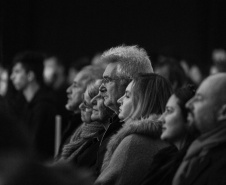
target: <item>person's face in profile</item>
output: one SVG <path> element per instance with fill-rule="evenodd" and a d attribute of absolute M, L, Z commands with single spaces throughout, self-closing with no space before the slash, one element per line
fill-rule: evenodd
<path fill-rule="evenodd" d="M 183 139 L 184 136 L 186 132 L 186 123 L 184 118 L 183 117 L 180 106 L 178 104 L 179 99 L 174 95 L 172 95 L 168 101 L 166 107 L 165 111 L 161 117 L 160 118 L 161 122 L 162 120 L 162 132 L 161 139 L 164 140 L 171 141 L 169 142 L 175 143 Z"/>
<path fill-rule="evenodd" d="M 119 110 L 119 114 L 118 116 L 120 120 L 123 120 L 128 119 L 132 108 L 132 90 L 133 82 L 130 82 L 125 91 L 125 93 L 118 101 L 118 102 L 120 105 Z"/>
<path fill-rule="evenodd" d="M 74 79 L 74 80 L 71 86 L 69 86 L 67 90 L 66 89 L 68 100 L 66 106 L 67 109 L 71 111 L 77 111 L 79 110 L 79 106 L 81 103 L 83 99 L 83 94 L 85 91 L 86 87 L 85 80 L 86 76 L 82 71 L 78 73 Z"/>
<path fill-rule="evenodd" d="M 91 122 L 92 108 L 91 100 L 90 95 L 89 97 L 87 90 L 83 95 L 83 100 L 81 104 L 80 103 L 79 107 L 81 111 L 81 120 L 85 123 L 89 123 Z"/>
<path fill-rule="evenodd" d="M 17 63 L 13 66 L 12 71 L 12 73 L 10 77 L 10 79 L 11 79 L 14 86 L 16 90 L 22 90 L 26 87 L 29 82 L 28 75 L 29 75 L 26 71 L 22 64 L 21 63 Z"/>
<path fill-rule="evenodd" d="M 104 105 L 104 99 L 101 95 L 100 93 L 92 99 L 93 108 L 91 118 L 93 121 L 97 121 L 106 122 L 110 117 L 113 113 L 113 111 Z"/>
<path fill-rule="evenodd" d="M 116 113 L 118 114 L 119 112 L 119 106 L 117 102 L 118 99 L 123 95 L 125 90 L 125 86 L 121 84 L 121 79 L 116 76 L 116 69 L 117 65 L 115 63 L 113 64 L 109 64 L 105 70 L 104 74 L 103 75 L 103 81 L 101 87 L 100 85 L 100 89 L 105 89 L 105 93 L 104 91 L 102 94 L 104 98 L 104 104 L 111 109 Z"/>

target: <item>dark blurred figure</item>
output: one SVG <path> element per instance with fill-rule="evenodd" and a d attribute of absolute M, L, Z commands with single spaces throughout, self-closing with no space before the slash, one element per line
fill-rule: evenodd
<path fill-rule="evenodd" d="M 66 109 L 72 113 L 72 114 L 68 123 L 67 126 L 63 132 L 63 134 L 60 147 L 59 152 L 61 152 L 62 146 L 67 143 L 70 138 L 77 128 L 82 124 L 81 115 L 81 109 L 80 111 L 79 106 L 83 101 L 83 94 L 85 91 L 87 87 L 87 85 L 96 79 L 100 79 L 101 78 L 104 71 L 104 67 L 97 65 L 88 65 L 81 69 L 76 75 L 74 79 L 72 84 L 66 90 L 68 99 L 66 105 Z"/>
<path fill-rule="evenodd" d="M 154 68 L 155 73 L 156 73 L 164 77 L 169 80 L 174 90 L 183 87 L 188 82 L 188 78 L 184 70 L 180 64 L 176 59 L 168 57 L 161 57 L 156 64 Z"/>
<path fill-rule="evenodd" d="M 31 143 L 28 134 L 20 125 L 15 123 L 18 121 L 13 118 L 9 111 L 9 107 L 7 103 L 4 98 L 0 96 L 0 117 L 1 121 L 0 128 L 0 169 L 1 173 L 0 174 L 1 184 L 8 185 L 45 185 L 72 185 L 76 184 L 81 185 L 89 185 L 93 184 L 93 178 L 91 177 L 89 172 L 83 170 L 77 169 L 72 169 L 71 166 L 64 164 L 63 163 L 53 167 L 48 167 L 36 161 L 32 152 L 31 147 Z"/>
<path fill-rule="evenodd" d="M 8 88 L 8 80 L 9 76 L 7 68 L 6 68 L 2 65 L 0 63 L 0 94 L 1 96 L 5 96 L 7 92 Z"/>
<path fill-rule="evenodd" d="M 66 110 L 65 105 L 67 102 L 66 90 L 68 86 L 66 72 L 66 67 L 62 62 L 60 59 L 55 56 L 49 56 L 45 58 L 44 63 L 44 74 L 43 72 L 44 77 L 44 81 L 47 86 L 51 88 L 56 96 L 57 102 L 56 100 L 57 108 L 57 115 L 61 115 L 62 130 L 64 130 L 69 120 L 69 112 Z"/>
<path fill-rule="evenodd" d="M 210 68 L 210 74 L 214 74 L 222 72 L 226 72 L 226 51 L 223 49 L 215 49 L 214 51 L 213 49 L 212 56 L 212 66 Z"/>
<path fill-rule="evenodd" d="M 54 94 L 48 90 L 44 87 L 43 78 L 43 64 L 44 56 L 41 54 L 36 52 L 26 51 L 15 56 L 13 62 L 12 73 L 10 77 L 14 86 L 17 91 L 21 92 L 24 97 L 26 101 L 22 116 L 21 123 L 24 123 L 30 135 L 30 139 L 39 159 L 44 160 L 49 159 L 53 157 L 54 149 L 54 131 L 56 111 L 56 107 Z"/>
<path fill-rule="evenodd" d="M 91 63 L 88 57 L 84 56 L 85 57 L 81 57 L 79 58 L 75 61 L 71 63 L 70 64 L 68 70 L 68 79 L 67 77 L 68 84 L 74 83 L 73 82 L 73 81 L 78 72 L 84 67 L 90 65 Z"/>

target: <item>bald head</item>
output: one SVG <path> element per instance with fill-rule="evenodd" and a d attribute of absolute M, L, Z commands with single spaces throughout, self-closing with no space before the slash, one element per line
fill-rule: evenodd
<path fill-rule="evenodd" d="M 221 104 L 221 105 L 226 103 L 226 73 L 217 73 L 219 74 L 212 75 L 206 78 L 200 86 L 199 89 L 204 89 L 208 95 L 215 100 L 217 104 Z"/>
<path fill-rule="evenodd" d="M 226 127 L 226 96 L 225 98 L 226 90 L 226 73 L 217 73 L 219 74 L 212 75 L 208 77 L 202 82 L 195 95 L 187 104 L 187 107 L 190 111 L 189 117 L 189 122 L 192 124 L 202 133 L 208 132 L 214 129 L 223 123 Z"/>

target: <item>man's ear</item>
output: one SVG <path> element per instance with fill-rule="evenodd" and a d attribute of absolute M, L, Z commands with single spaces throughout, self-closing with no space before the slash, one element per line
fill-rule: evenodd
<path fill-rule="evenodd" d="M 30 82 L 34 80 L 35 79 L 35 75 L 33 71 L 29 71 L 28 74 L 28 79 Z"/>
<path fill-rule="evenodd" d="M 226 120 L 226 104 L 222 105 L 218 112 L 218 115 L 217 120 L 220 121 Z"/>

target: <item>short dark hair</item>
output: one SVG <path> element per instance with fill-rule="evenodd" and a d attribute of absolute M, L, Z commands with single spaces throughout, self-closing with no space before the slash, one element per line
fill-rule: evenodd
<path fill-rule="evenodd" d="M 195 94 L 196 90 L 194 85 L 188 84 L 187 85 L 183 87 L 176 90 L 175 91 L 174 93 L 176 97 L 177 97 L 179 101 L 178 100 L 178 104 L 181 110 L 182 114 L 182 115 L 185 121 L 187 118 L 187 110 L 185 106 L 188 100 L 190 100 Z"/>
<path fill-rule="evenodd" d="M 46 56 L 42 53 L 37 52 L 33 51 L 24 51 L 26 52 L 21 52 L 16 55 L 13 60 L 13 66 L 17 64 L 17 63 L 21 63 L 26 71 L 26 72 L 33 71 L 35 75 L 35 77 L 38 83 L 43 84 L 43 74 L 44 64 L 43 64 L 45 57 Z"/>

